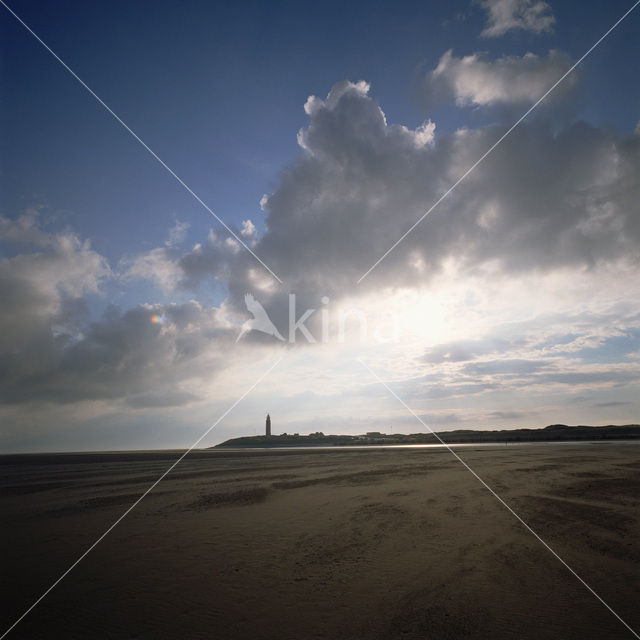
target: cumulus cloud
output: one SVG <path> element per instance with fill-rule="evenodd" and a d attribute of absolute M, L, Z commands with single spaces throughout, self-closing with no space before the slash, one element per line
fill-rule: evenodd
<path fill-rule="evenodd" d="M 429 122 L 414 129 L 388 122 L 382 109 L 370 95 L 368 83 L 337 83 L 325 98 L 311 97 L 306 102 L 309 124 L 297 134 L 302 154 L 284 173 L 272 193 L 260 200 L 266 214 L 266 230 L 258 237 L 246 221 L 240 233 L 252 233 L 256 253 L 282 278 L 286 287 L 278 287 L 246 251 L 235 251 L 213 231 L 204 242 L 181 254 L 160 247 L 163 264 L 147 267 L 146 273 L 181 288 L 194 289 L 211 277 L 228 285 L 230 308 L 242 313 L 244 294 L 250 290 L 263 303 L 277 327 L 286 334 L 289 292 L 296 292 L 298 309 L 318 308 L 322 295 L 333 301 L 388 292 L 400 287 L 421 289 L 453 265 L 460 277 L 483 270 L 491 278 L 564 269 L 596 269 L 605 264 L 638 264 L 640 241 L 640 222 L 635 204 L 640 196 L 640 187 L 636 178 L 640 165 L 640 136 L 622 136 L 578 121 L 560 129 L 541 118 L 521 125 L 358 286 L 355 281 L 507 130 L 504 124 L 439 134 Z M 144 262 L 157 259 L 153 251 L 138 264 L 137 274 L 145 275 Z"/>
<path fill-rule="evenodd" d="M 500 36 L 512 30 L 521 30 L 530 31 L 537 34 L 550 31 L 555 21 L 550 5 L 542 0 L 480 0 L 480 4 L 487 12 L 487 25 L 480 35 L 487 38 Z"/>
<path fill-rule="evenodd" d="M 255 245 L 258 237 L 258 233 L 256 228 L 253 222 L 249 219 L 242 221 L 241 226 L 241 234 L 251 245 Z"/>
<path fill-rule="evenodd" d="M 212 376 L 221 368 L 225 346 L 233 343 L 236 332 L 222 309 L 205 307 L 194 301 L 183 304 L 154 305 L 144 304 L 124 312 L 112 305 L 100 320 L 91 321 L 85 298 L 89 294 L 99 294 L 101 285 L 112 276 L 108 261 L 90 247 L 89 242 L 68 231 L 54 233 L 43 230 L 34 211 L 14 219 L 0 218 L 2 245 L 14 256 L 0 258 L 0 298 L 4 302 L 0 322 L 0 402 L 7 404 L 33 402 L 65 403 L 101 399 L 122 399 L 135 406 L 154 406 L 184 404 L 194 399 L 194 395 L 179 386 L 189 380 Z"/>
<path fill-rule="evenodd" d="M 121 278 L 125 281 L 140 279 L 151 281 L 167 293 L 177 289 L 197 289 L 203 281 L 220 281 L 228 276 L 229 262 L 240 253 L 241 247 L 233 238 L 221 236 L 211 229 L 203 242 L 196 243 L 189 251 L 180 251 L 170 239 L 162 246 L 141 254 L 122 259 L 119 266 Z M 250 243 L 255 245 L 258 233 L 250 220 L 243 222 L 241 233 Z"/>
<path fill-rule="evenodd" d="M 124 400 L 133 406 L 171 406 L 185 404 L 196 399 L 196 395 L 181 386 L 191 381 L 204 378 L 209 379 L 227 364 L 224 360 L 225 346 L 231 346 L 236 332 L 222 319 L 220 310 L 207 308 L 194 301 L 180 305 L 141 305 L 123 313 L 116 307 L 110 307 L 101 319 L 88 324 L 81 335 L 74 338 L 68 334 L 52 335 L 51 328 L 44 321 L 37 345 L 38 354 L 26 351 L 3 353 L 1 401 L 5 403 L 42 402 L 67 403 L 99 399 Z M 11 362 L 13 354 L 20 360 Z"/>
<path fill-rule="evenodd" d="M 455 102 L 457 106 L 487 107 L 497 105 L 514 105 L 534 104 L 572 65 L 569 56 L 557 50 L 551 50 L 546 58 L 527 52 L 522 57 L 513 55 L 490 60 L 485 59 L 481 53 L 460 57 L 455 57 L 450 49 L 441 58 L 437 66 L 425 77 L 422 89 L 422 94 L 427 108 L 439 103 Z M 551 94 L 550 99 L 558 100 L 575 81 L 575 77 L 570 76 Z"/>
<path fill-rule="evenodd" d="M 369 96 L 367 84 L 340 82 L 325 99 L 308 99 L 309 125 L 298 134 L 303 154 L 284 174 L 276 190 L 263 200 L 267 229 L 256 244 L 256 252 L 275 270 L 293 292 L 336 297 L 376 287 L 423 286 L 451 260 L 464 269 L 491 264 L 500 272 L 545 271 L 564 266 L 592 267 L 602 261 L 638 260 L 640 224 L 634 203 L 640 194 L 636 177 L 640 163 L 640 138 L 634 135 L 618 137 L 608 131 L 578 122 L 559 130 L 542 120 L 522 124 L 357 288 L 354 282 L 402 233 L 504 133 L 506 126 L 498 125 L 435 136 L 428 145 L 422 142 L 423 132 L 388 123 L 379 105 Z M 244 251 L 229 260 L 229 284 L 232 298 L 254 288 L 255 263 Z M 198 249 L 180 258 L 187 279 L 202 277 L 208 266 L 200 262 Z M 219 247 L 211 246 L 209 258 L 213 270 L 221 256 Z"/>
<path fill-rule="evenodd" d="M 73 232 L 46 233 L 39 225 L 37 212 L 29 211 L 13 220 L 0 216 L 0 244 L 10 257 L 0 257 L 0 299 L 3 303 L 0 318 L 0 352 L 4 360 L 14 360 L 18 370 L 27 363 L 16 355 L 26 350 L 25 360 L 47 358 L 46 351 L 40 352 L 44 331 L 49 331 L 52 340 L 65 333 L 72 335 L 77 331 L 77 326 L 87 314 L 84 295 L 98 293 L 101 283 L 112 274 L 107 260 L 92 249 L 89 242 L 80 238 Z"/>

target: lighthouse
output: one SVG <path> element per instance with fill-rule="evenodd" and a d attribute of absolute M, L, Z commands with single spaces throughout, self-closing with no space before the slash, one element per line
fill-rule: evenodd
<path fill-rule="evenodd" d="M 270 416 L 271 415 L 267 414 L 266 419 L 266 435 L 267 437 L 271 436 L 271 421 Z"/>

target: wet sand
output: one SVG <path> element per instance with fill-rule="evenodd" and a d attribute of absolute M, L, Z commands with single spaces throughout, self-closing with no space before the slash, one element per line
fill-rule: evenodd
<path fill-rule="evenodd" d="M 390 450 L 363 451 L 259 452 L 210 451 L 192 453 L 139 504 L 7 637 L 12 638 L 123 638 L 319 639 L 518 638 L 607 639 L 635 637 L 446 450 Z M 458 453 L 632 627 L 640 634 L 640 446 L 619 444 L 465 448 Z M 7 456 L 1 457 L 3 586 L 2 632 L 167 469 L 180 452 Z"/>

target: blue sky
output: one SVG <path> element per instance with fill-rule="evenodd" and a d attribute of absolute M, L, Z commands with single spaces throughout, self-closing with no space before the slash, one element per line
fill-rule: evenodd
<path fill-rule="evenodd" d="M 259 219 L 259 197 L 272 189 L 282 171 L 299 152 L 295 134 L 307 121 L 301 106 L 310 94 L 324 95 L 338 79 L 366 80 L 390 121 L 416 127 L 428 116 L 438 121 L 439 130 L 448 131 L 470 120 L 478 125 L 492 116 L 443 106 L 428 114 L 416 100 L 412 86 L 419 70 L 432 68 L 447 48 L 460 56 L 486 50 L 488 57 L 528 51 L 541 54 L 558 47 L 576 59 L 628 8 L 628 2 L 594 2 L 553 4 L 556 22 L 553 33 L 540 35 L 517 33 L 489 41 L 478 36 L 486 17 L 480 7 L 464 2 L 243 3 L 175 2 L 146 3 L 18 2 L 10 5 L 223 219 L 236 224 L 248 216 Z M 161 241 L 175 216 L 192 223 L 194 239 L 207 232 L 209 217 L 24 29 L 6 11 L 1 22 L 3 46 L 3 105 L 5 158 L 3 196 L 5 211 L 40 204 L 66 216 L 67 221 L 112 260 Z M 585 98 L 577 115 L 596 124 L 629 133 L 637 124 L 640 89 L 636 80 L 640 71 L 631 18 L 582 68 Z"/>
<path fill-rule="evenodd" d="M 22 263 L 70 237 L 78 241 L 71 251 L 94 268 L 91 282 L 65 283 L 66 274 L 45 290 L 37 283 L 48 310 L 46 336 L 72 336 L 47 373 L 51 388 L 6 401 L 14 425 L 7 440 L 9 448 L 178 445 L 188 439 L 180 433 L 159 437 L 152 408 L 127 412 L 124 391 L 90 393 L 62 406 L 70 349 L 79 349 L 104 311 L 116 304 L 123 319 L 144 305 L 202 305 L 201 313 L 219 314 L 215 331 L 234 333 L 243 321 L 242 295 L 251 284 L 271 314 L 282 314 L 283 294 L 296 291 L 305 302 L 327 295 L 368 308 L 391 305 L 406 284 L 417 310 L 440 290 L 445 317 L 457 303 L 451 296 L 461 280 L 468 284 L 458 293 L 487 301 L 493 296 L 490 260 L 500 260 L 506 288 L 539 275 L 545 287 L 603 287 L 601 305 L 577 298 L 574 304 L 590 306 L 590 319 L 546 322 L 551 306 L 505 310 L 504 322 L 532 322 L 549 335 L 576 334 L 571 354 L 591 364 L 637 362 L 634 288 L 614 293 L 606 283 L 635 274 L 634 234 L 623 234 L 631 242 L 617 252 L 609 234 L 578 245 L 571 240 L 549 262 L 543 242 L 531 253 L 514 245 L 503 257 L 498 244 L 475 247 L 475 237 L 457 222 L 407 244 L 402 260 L 414 252 L 433 270 L 421 278 L 412 270 L 416 262 L 401 263 L 400 253 L 366 290 L 339 285 L 368 267 L 486 147 L 483 136 L 512 124 L 558 72 L 576 61 L 631 4 L 630 2 L 513 2 L 522 12 L 544 5 L 533 23 L 487 36 L 492 2 L 299 3 L 113 2 L 15 2 L 9 4 L 20 16 L 220 216 L 239 233 L 250 219 L 257 233 L 245 237 L 258 254 L 268 256 L 289 277 L 284 291 L 261 288 L 249 275 L 255 265 L 224 248 L 225 231 L 42 47 L 3 7 L 0 14 L 2 183 L 0 213 L 8 224 L 23 219 L 21 237 L 2 245 L 6 268 L 17 278 Z M 566 153 L 564 168 L 593 153 L 588 169 L 594 172 L 587 185 L 572 184 L 565 194 L 543 195 L 540 206 L 601 207 L 566 229 L 591 229 L 605 219 L 609 167 L 626 165 L 634 158 L 634 131 L 640 120 L 638 13 L 634 12 L 592 54 L 560 90 L 530 118 L 514 156 L 523 151 L 536 168 Z M 379 106 L 385 112 L 382 140 L 398 137 L 397 147 L 367 147 L 371 162 L 389 163 L 385 174 L 398 191 L 374 222 L 358 226 L 359 205 L 355 207 L 347 187 L 325 179 L 336 165 L 325 161 L 342 143 L 346 154 L 373 139 L 333 138 L 322 113 L 337 114 L 329 98 L 310 114 L 302 108 L 311 94 L 323 101 L 339 81 L 357 84 L 332 93 L 343 107 L 339 130 L 356 133 Z M 213 390 L 190 389 L 187 376 L 158 378 L 158 386 L 176 387 L 201 403 L 177 399 L 173 419 L 194 425 L 232 396 L 233 380 L 239 385 L 252 377 L 237 368 L 266 354 L 261 342 L 240 348 L 241 355 L 220 347 L 230 365 L 215 368 Z M 527 173 L 526 160 L 504 160 L 513 169 L 512 187 L 497 184 L 507 171 L 488 165 L 485 185 L 496 180 L 497 195 L 486 192 L 469 196 L 480 213 L 480 234 L 501 209 L 529 203 L 504 227 L 504 239 L 521 233 L 513 220 L 535 219 L 535 193 L 546 183 L 542 177 L 529 193 L 517 170 Z M 479 152 L 447 163 L 436 157 L 425 160 L 424 180 L 415 168 L 424 156 L 404 168 L 404 132 L 389 133 L 395 124 L 417 132 L 425 121 L 435 123 L 435 155 L 454 144 L 458 130 L 476 132 L 467 149 Z M 447 332 L 436 330 L 389 353 L 382 369 L 414 382 L 425 373 L 410 366 L 419 352 L 452 342 Z M 425 413 L 437 419 L 466 410 L 513 412 L 510 399 L 459 395 Z M 66 437 L 34 427 L 40 408 L 93 427 Z M 620 402 L 626 410 L 611 419 L 631 420 L 636 409 L 630 384 L 619 393 L 599 387 L 592 403 Z M 345 175 L 354 170 L 353 191 L 371 195 L 382 181 L 356 166 L 340 164 Z M 357 391 L 328 422 L 334 430 L 361 428 L 353 419 Z M 280 415 L 301 430 L 321 420 L 285 401 Z M 590 414 L 524 411 L 521 418 L 528 423 L 570 421 Z M 462 340 L 479 340 L 499 325 L 482 324 L 492 315 L 485 308 L 481 320 L 458 331 Z M 353 262 L 323 271 L 328 246 L 353 250 Z M 637 212 L 609 202 L 625 229 L 637 229 Z M 603 178 L 603 194 L 591 194 L 581 205 L 566 204 Z M 305 346 L 291 356 L 313 371 L 314 352 Z M 562 390 L 550 388 L 514 403 L 537 404 Z M 542 221 L 536 238 L 569 232 Z M 349 235 L 372 225 L 371 246 Z M 23 362 L 34 347 L 33 333 L 20 341 Z M 141 424 L 136 438 L 121 438 L 127 421 Z M 616 148 L 616 159 L 607 164 L 598 149 Z M 433 71 L 451 50 L 445 71 L 436 78 Z M 317 392 L 311 377 L 296 393 Z M 444 267 L 463 254 L 455 276 Z M 44 236 L 29 247 L 27 228 Z M 71 322 L 70 306 L 87 308 Z M 315 202 L 294 206 L 317 189 Z M 238 413 L 237 428 L 255 419 Z M 297 132 L 307 130 L 308 144 L 301 146 Z M 262 212 L 260 200 L 264 193 L 273 196 Z M 391 409 L 379 409 L 385 423 Z M 320 227 L 304 226 L 319 217 Z"/>

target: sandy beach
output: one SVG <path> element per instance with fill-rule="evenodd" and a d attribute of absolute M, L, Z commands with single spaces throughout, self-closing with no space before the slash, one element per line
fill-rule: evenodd
<path fill-rule="evenodd" d="M 389 449 L 358 451 L 204 451 L 191 453 L 7 636 L 11 638 L 218 638 L 226 639 L 449 638 L 633 638 L 633 634 L 446 450 Z M 635 630 L 640 632 L 640 511 L 640 447 L 622 444 L 471 447 L 458 450 L 461 457 Z M 146 489 L 181 453 L 164 451 L 143 453 L 51 454 L 2 457 L 2 537 L 4 586 L 2 632 L 16 620 Z"/>

